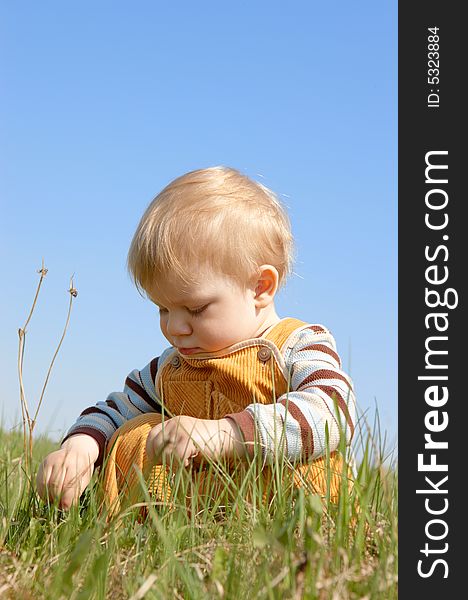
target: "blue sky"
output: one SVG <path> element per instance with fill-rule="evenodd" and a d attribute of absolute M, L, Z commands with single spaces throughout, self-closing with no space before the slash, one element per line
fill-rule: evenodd
<path fill-rule="evenodd" d="M 34 406 L 66 317 L 70 275 L 78 291 L 69 329 L 51 377 L 36 429 L 58 439 L 83 409 L 121 388 L 128 371 L 142 367 L 165 348 L 155 307 L 138 295 L 124 269 L 128 247 L 142 211 L 164 185 L 188 170 L 221 164 L 234 167 L 273 189 L 288 207 L 298 252 L 294 275 L 278 298 L 277 313 L 327 325 L 335 336 L 345 366 L 354 380 L 359 406 L 372 417 L 378 405 L 382 427 L 394 441 L 397 428 L 397 2 L 249 2 L 187 2 L 43 2 L 3 3 L 0 7 L 0 120 L 1 124 L 0 175 L 2 282 L 0 296 L 0 357 L 2 366 L 1 417 L 5 426 L 14 427 L 20 416 L 17 370 L 18 328 L 24 324 L 32 301 L 42 259 L 49 270 L 27 336 L 24 371 L 28 401 Z"/>

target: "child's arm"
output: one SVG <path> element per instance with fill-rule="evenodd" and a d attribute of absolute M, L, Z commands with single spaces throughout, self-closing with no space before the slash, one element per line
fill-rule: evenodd
<path fill-rule="evenodd" d="M 123 392 L 117 392 L 110 394 L 105 402 L 98 402 L 96 406 L 85 409 L 65 437 L 60 449 L 48 455 L 40 465 L 37 476 L 37 488 L 41 498 L 59 499 L 59 505 L 66 509 L 76 502 L 90 481 L 94 468 L 102 464 L 106 444 L 118 427 L 133 417 L 148 412 L 161 412 L 161 407 L 155 393 L 154 380 L 158 364 L 158 358 L 154 358 L 142 371 L 134 370 L 128 375 Z"/>
<path fill-rule="evenodd" d="M 354 431 L 355 413 L 355 400 L 351 379 L 342 370 L 334 338 L 323 326 L 313 325 L 299 333 L 295 343 L 287 351 L 285 357 L 286 368 L 291 372 L 291 391 L 278 398 L 276 403 L 266 404 L 257 403 L 249 405 L 243 412 L 227 415 L 221 420 L 209 420 L 183 416 L 170 419 L 165 424 L 154 427 L 149 434 L 146 449 L 151 460 L 161 463 L 163 455 L 176 457 L 186 466 L 199 452 L 212 459 L 236 455 L 240 457 L 253 456 L 256 437 L 260 443 L 266 458 L 271 457 L 279 451 L 292 461 L 316 459 L 326 453 L 326 432 L 328 428 L 328 446 L 331 453 L 338 448 L 342 433 L 349 444 Z"/>
<path fill-rule="evenodd" d="M 355 428 L 355 399 L 351 379 L 341 368 L 341 361 L 336 351 L 335 340 L 327 329 L 318 325 L 312 325 L 300 331 L 296 339 L 285 352 L 285 365 L 291 373 L 290 392 L 279 397 L 275 403 L 267 404 L 254 403 L 250 405 L 242 412 L 225 416 L 235 421 L 241 430 L 249 454 L 253 453 L 254 442 L 256 438 L 260 441 L 266 458 L 273 456 L 279 451 L 285 454 L 288 459 L 294 462 L 301 459 L 312 460 L 324 455 L 326 451 L 326 432 L 328 428 L 328 442 L 330 453 L 339 447 L 341 435 L 345 435 L 346 443 L 350 443 Z"/>

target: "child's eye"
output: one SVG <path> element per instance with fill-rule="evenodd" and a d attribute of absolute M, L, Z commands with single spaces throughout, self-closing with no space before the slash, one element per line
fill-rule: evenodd
<path fill-rule="evenodd" d="M 207 305 L 206 305 L 196 309 L 186 309 L 190 315 L 195 316 L 200 314 L 209 306 Z M 159 313 L 160 315 L 168 313 L 168 309 L 162 307 L 158 307 Z"/>
<path fill-rule="evenodd" d="M 199 308 L 191 310 L 189 309 L 187 309 L 190 315 L 195 316 L 200 314 L 206 309 L 208 305 L 206 305 Z"/>

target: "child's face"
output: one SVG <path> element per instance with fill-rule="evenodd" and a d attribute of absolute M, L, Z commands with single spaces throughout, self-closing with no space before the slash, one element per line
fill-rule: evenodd
<path fill-rule="evenodd" d="M 200 278 L 201 284 L 185 286 L 184 291 L 177 280 L 166 279 L 151 290 L 148 290 L 148 295 L 159 308 L 161 330 L 170 344 L 178 348 L 182 354 L 196 354 L 206 352 L 216 352 L 243 340 L 255 337 L 263 332 L 266 318 L 265 311 L 258 310 L 258 303 L 256 299 L 256 286 L 250 287 L 245 291 L 225 275 L 205 272 Z"/>

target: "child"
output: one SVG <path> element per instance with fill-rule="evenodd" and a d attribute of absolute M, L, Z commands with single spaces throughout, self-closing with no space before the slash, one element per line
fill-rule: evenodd
<path fill-rule="evenodd" d="M 295 474 L 296 484 L 309 482 L 312 488 L 325 494 L 326 480 L 324 465 L 327 438 L 336 473 L 342 473 L 337 451 L 342 434 L 349 444 L 354 429 L 355 401 L 350 378 L 343 371 L 333 338 L 327 328 L 276 315 L 274 296 L 291 269 L 293 242 L 288 218 L 273 192 L 231 168 L 215 167 L 190 172 L 174 180 L 153 200 L 142 217 L 129 250 L 128 267 L 137 288 L 159 307 L 161 330 L 171 346 L 140 371 L 134 369 L 126 379 L 124 391 L 110 394 L 106 401 L 84 410 L 67 434 L 60 449 L 46 456 L 36 478 L 41 497 L 58 498 L 62 509 L 76 503 L 89 482 L 94 469 L 106 459 L 104 488 L 114 504 L 126 478 L 132 477 L 134 463 L 144 471 L 151 464 L 161 464 L 166 459 L 176 460 L 186 467 L 202 458 L 224 463 L 231 460 L 250 461 L 256 442 L 261 446 L 265 464 L 279 453 L 294 464 L 302 461 Z M 339 484 L 332 476 L 332 492 L 336 496 Z"/>

